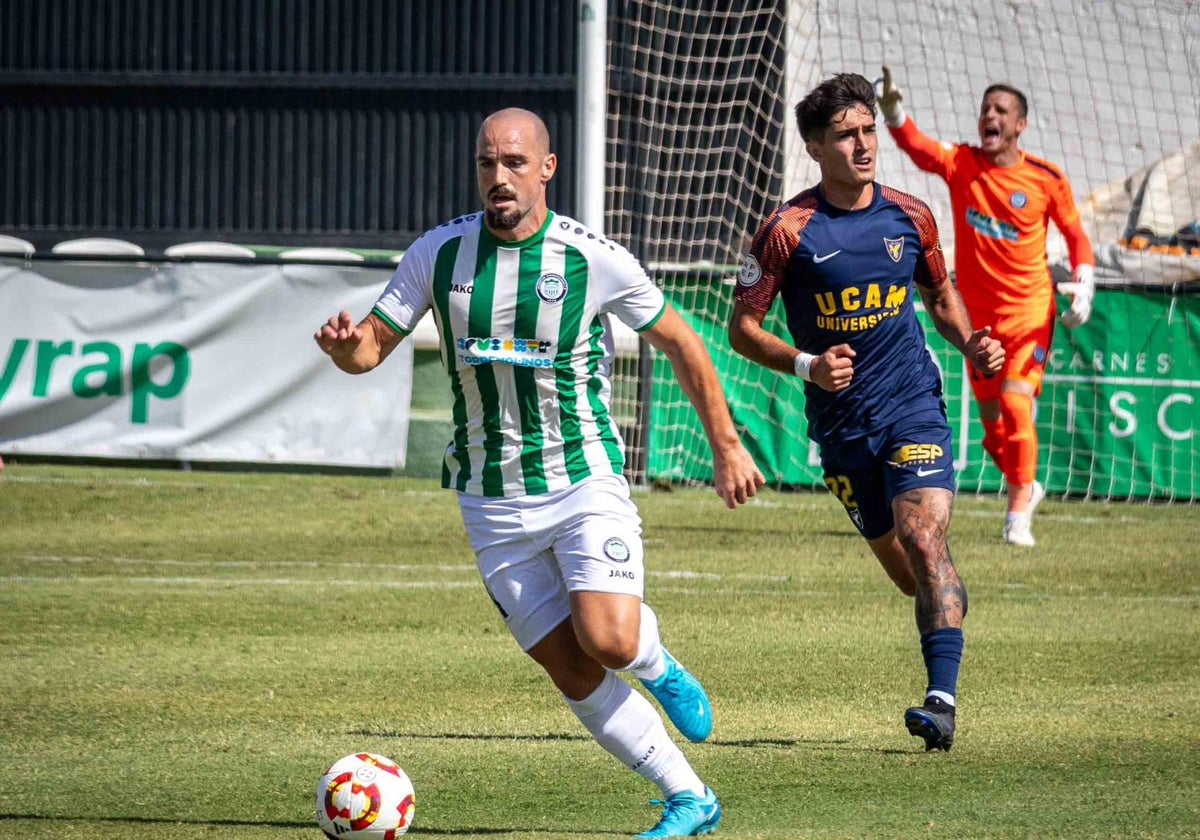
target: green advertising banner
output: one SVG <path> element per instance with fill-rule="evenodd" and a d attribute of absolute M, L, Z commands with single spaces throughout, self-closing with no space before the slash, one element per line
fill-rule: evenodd
<path fill-rule="evenodd" d="M 1145 498 L 1195 501 L 1200 498 L 1200 409 L 1200 297 L 1100 290 L 1092 320 L 1074 331 L 1058 329 L 1048 364 L 1046 383 L 1039 404 L 1040 453 L 1046 468 L 1043 480 L 1053 491 L 1109 498 Z"/>
<path fill-rule="evenodd" d="M 1200 496 L 1200 298 L 1152 291 L 1098 290 L 1092 320 L 1076 330 L 1057 328 L 1036 416 L 1039 439 L 1039 478 L 1051 493 L 1083 497 L 1196 501 Z M 676 283 L 667 294 L 705 341 L 722 377 L 732 414 L 746 444 L 771 484 L 823 487 L 816 448 L 807 441 L 801 381 L 754 366 L 730 350 L 725 336 L 733 289 L 707 277 L 704 282 Z M 711 460 L 703 432 L 664 357 L 655 361 L 647 473 L 650 478 L 690 481 L 711 480 Z M 943 372 L 948 412 L 955 435 L 959 488 L 965 492 L 994 492 L 1003 486 L 1002 476 L 983 451 L 977 411 L 966 380 L 964 361 L 931 327 L 925 313 L 919 311 L 931 350 Z M 786 337 L 778 305 L 767 318 L 766 328 Z"/>

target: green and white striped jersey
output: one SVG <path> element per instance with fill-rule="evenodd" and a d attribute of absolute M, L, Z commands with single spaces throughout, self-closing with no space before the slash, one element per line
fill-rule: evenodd
<path fill-rule="evenodd" d="M 481 213 L 460 217 L 427 232 L 410 247 L 373 311 L 395 330 L 408 335 L 431 307 L 440 336 L 442 360 L 451 380 L 455 432 L 443 465 L 443 486 L 470 494 L 492 497 L 530 495 L 561 489 L 594 474 L 622 474 L 624 445 L 610 409 L 613 342 L 606 321 L 611 314 L 639 332 L 652 326 L 666 309 L 663 295 L 629 251 L 552 211 L 540 231 L 525 240 L 510 242 L 496 238 L 484 227 Z"/>

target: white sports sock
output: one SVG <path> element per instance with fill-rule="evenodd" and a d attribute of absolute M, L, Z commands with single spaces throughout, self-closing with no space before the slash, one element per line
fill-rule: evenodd
<path fill-rule="evenodd" d="M 939 699 L 952 708 L 956 705 L 954 696 L 946 692 L 938 690 L 932 690 L 927 692 L 926 699 L 933 697 Z"/>
<path fill-rule="evenodd" d="M 686 789 L 702 797 L 706 788 L 677 745 L 672 742 L 657 711 L 644 696 L 634 690 L 613 672 L 607 672 L 597 689 L 588 697 L 578 701 L 566 698 L 569 706 L 585 727 L 602 747 L 628 767 L 658 786 L 666 798 Z"/>
<path fill-rule="evenodd" d="M 639 679 L 650 681 L 655 680 L 662 676 L 666 669 L 660 637 L 657 616 L 645 602 L 641 603 L 639 639 L 638 651 L 635 659 L 621 670 L 630 672 Z"/>

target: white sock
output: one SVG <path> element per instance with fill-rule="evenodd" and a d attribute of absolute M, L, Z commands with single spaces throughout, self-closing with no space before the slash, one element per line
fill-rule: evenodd
<path fill-rule="evenodd" d="M 630 672 L 639 679 L 653 681 L 662 676 L 666 669 L 660 637 L 657 616 L 651 608 L 643 602 L 641 608 L 638 652 L 634 660 L 621 670 Z"/>
<path fill-rule="evenodd" d="M 926 699 L 933 698 L 939 699 L 952 708 L 956 705 L 954 696 L 946 692 L 938 690 L 927 691 Z"/>
<path fill-rule="evenodd" d="M 702 797 L 706 788 L 677 745 L 672 742 L 658 713 L 648 700 L 612 672 L 607 672 L 597 689 L 588 697 L 578 701 L 567 698 L 569 707 L 602 747 L 628 767 L 658 786 L 666 798 L 686 789 Z"/>

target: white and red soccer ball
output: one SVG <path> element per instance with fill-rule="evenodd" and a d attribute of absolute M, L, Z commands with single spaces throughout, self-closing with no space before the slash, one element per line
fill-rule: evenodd
<path fill-rule="evenodd" d="M 316 816 L 320 829 L 332 840 L 391 840 L 402 835 L 410 828 L 415 812 L 415 796 L 411 781 L 403 769 L 391 759 L 373 753 L 355 753 L 344 757 L 333 764 L 320 779 L 316 792 Z"/>

